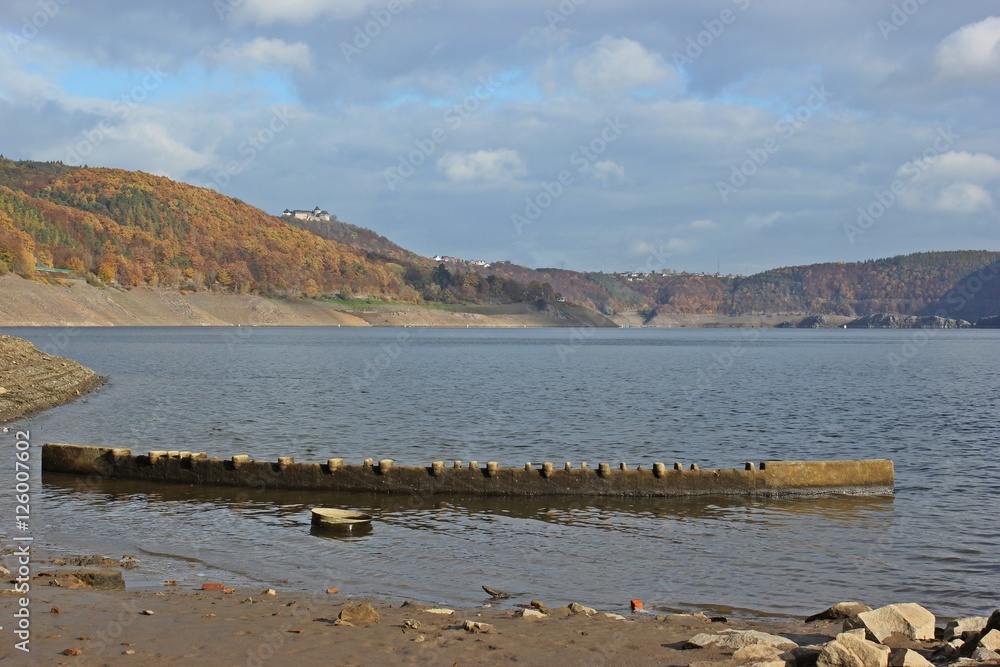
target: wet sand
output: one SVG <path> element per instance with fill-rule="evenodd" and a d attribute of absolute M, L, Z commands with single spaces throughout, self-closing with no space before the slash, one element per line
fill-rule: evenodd
<path fill-rule="evenodd" d="M 157 664 L 198 665 L 490 665 L 497 664 L 676 665 L 728 661 L 733 651 L 713 648 L 683 649 L 684 643 L 695 634 L 731 628 L 760 630 L 785 636 L 802 645 L 826 642 L 840 631 L 840 622 L 825 621 L 807 625 L 797 618 L 717 622 L 688 615 L 672 615 L 656 610 L 626 614 L 625 621 L 607 616 L 600 610 L 592 615 L 557 608 L 544 618 L 522 618 L 513 603 L 528 604 L 528 600 L 505 601 L 490 608 L 457 609 L 450 615 L 433 614 L 426 605 L 388 601 L 349 600 L 338 594 L 294 592 L 277 588 L 273 597 L 258 590 L 205 591 L 168 587 L 155 591 L 110 591 L 76 590 L 43 585 L 37 580 L 32 592 L 30 657 L 15 648 L 13 635 L 4 631 L 0 661 L 38 665 L 132 665 Z M 379 616 L 377 624 L 338 622 L 341 610 L 371 601 Z M 3 624 L 9 626 L 16 604 L 13 594 L 0 595 Z M 466 629 L 466 621 L 490 625 L 480 631 Z"/>

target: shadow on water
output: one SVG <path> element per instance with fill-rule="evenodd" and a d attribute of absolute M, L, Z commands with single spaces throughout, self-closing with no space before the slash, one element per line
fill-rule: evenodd
<path fill-rule="evenodd" d="M 270 510 L 274 516 L 292 519 L 291 524 L 309 525 L 308 509 L 319 506 L 360 510 L 373 514 L 380 522 L 401 522 L 413 518 L 410 528 L 422 528 L 419 517 L 444 512 L 535 520 L 568 527 L 579 526 L 617 530 L 621 520 L 652 519 L 682 521 L 709 519 L 740 520 L 740 516 L 765 520 L 757 515 L 792 516 L 799 520 L 811 517 L 856 527 L 859 521 L 877 524 L 891 521 L 894 498 L 882 496 L 839 496 L 780 498 L 747 498 L 724 496 L 706 496 L 687 498 L 625 498 L 554 496 L 534 497 L 495 497 L 435 494 L 396 495 L 272 489 L 248 489 L 224 486 L 201 486 L 114 479 L 93 479 L 58 473 L 45 473 L 44 485 L 56 495 L 72 495 L 78 501 L 107 508 L 116 502 L 142 499 L 152 511 L 162 503 L 234 509 Z M 356 526 L 353 536 L 360 535 Z"/>

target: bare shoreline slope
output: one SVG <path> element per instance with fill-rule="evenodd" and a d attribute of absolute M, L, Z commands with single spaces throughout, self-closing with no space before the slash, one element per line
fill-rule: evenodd
<path fill-rule="evenodd" d="M 102 379 L 93 371 L 69 359 L 47 354 L 37 349 L 28 341 L 0 334 L 0 423 L 6 423 L 24 415 L 69 402 L 100 384 Z"/>
<path fill-rule="evenodd" d="M 523 303 L 489 306 L 466 306 L 459 308 L 420 307 L 401 303 L 348 311 L 340 310 L 331 304 L 312 300 L 297 301 L 212 292 L 182 293 L 172 289 L 94 287 L 79 279 L 51 284 L 8 275 L 0 277 L 0 311 L 5 314 L 4 327 L 56 326 L 60 327 L 147 326 L 344 326 L 509 327 L 615 327 L 611 320 L 589 309 L 559 304 L 542 311 Z"/>

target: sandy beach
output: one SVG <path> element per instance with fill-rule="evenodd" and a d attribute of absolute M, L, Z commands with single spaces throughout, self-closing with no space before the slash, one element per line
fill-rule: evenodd
<path fill-rule="evenodd" d="M 514 598 L 492 601 L 484 594 L 484 605 L 474 608 L 433 607 L 413 601 L 354 598 L 328 581 L 328 588 L 314 591 L 289 590 L 276 581 L 271 588 L 230 588 L 225 581 L 206 582 L 201 590 L 171 581 L 138 590 L 94 590 L 74 587 L 80 582 L 67 574 L 78 569 L 52 566 L 51 560 L 34 564 L 36 574 L 30 588 L 30 642 L 19 649 L 12 633 L 4 632 L 0 661 L 36 665 L 135 665 L 146 664 L 211 665 L 319 664 L 330 665 L 537 665 L 568 664 L 605 665 L 804 665 L 827 664 L 874 664 L 830 661 L 828 646 L 844 629 L 844 619 L 824 619 L 808 622 L 800 618 L 759 615 L 732 610 L 593 609 L 577 602 L 551 609 L 543 601 Z M 957 661 L 959 654 L 939 638 L 917 640 L 895 633 L 881 642 L 883 656 L 919 666 L 918 656 L 943 664 Z M 0 597 L 3 625 L 12 624 L 20 595 L 7 588 Z M 10 567 L 13 557 L 8 549 L 3 559 Z M 943 619 L 938 619 L 938 636 L 944 628 Z M 126 566 L 142 565 L 125 558 Z M 100 563 L 100 557 L 81 560 Z M 117 576 L 115 568 L 102 571 Z"/>
<path fill-rule="evenodd" d="M 269 595 L 265 589 L 241 589 L 203 590 L 166 585 L 158 589 L 107 591 L 69 589 L 67 578 L 60 587 L 49 577 L 39 577 L 32 584 L 30 657 L 16 648 L 10 632 L 0 649 L 0 660 L 39 665 L 137 665 L 141 664 L 236 665 L 292 664 L 363 665 L 481 665 L 514 663 L 525 665 L 577 664 L 600 665 L 660 664 L 683 665 L 707 662 L 734 665 L 731 649 L 712 647 L 684 649 L 686 641 L 700 633 L 750 629 L 780 635 L 803 647 L 831 641 L 840 630 L 840 621 L 824 621 L 808 624 L 793 618 L 723 619 L 718 610 L 697 614 L 679 614 L 654 609 L 610 615 L 603 610 L 559 608 L 534 610 L 529 599 L 501 600 L 479 608 L 445 610 L 407 601 L 352 599 L 340 592 L 284 590 L 277 582 Z M 11 624 L 17 596 L 7 589 L 0 598 L 4 626 Z M 930 654 L 932 647 L 902 639 L 897 646 L 918 648 Z M 39 572 L 53 569 L 38 563 Z M 524 607 L 534 611 L 523 617 Z M 377 619 L 365 606 L 371 604 Z"/>

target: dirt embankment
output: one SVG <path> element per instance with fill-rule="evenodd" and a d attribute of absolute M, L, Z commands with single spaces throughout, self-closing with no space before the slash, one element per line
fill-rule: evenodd
<path fill-rule="evenodd" d="M 355 310 L 340 310 L 333 304 L 310 300 L 299 301 L 210 292 L 182 293 L 171 289 L 94 287 L 81 280 L 70 280 L 49 284 L 9 275 L 0 277 L 0 311 L 6 315 L 4 326 L 357 326 L 492 327 L 616 326 L 604 316 L 586 309 L 558 303 L 541 311 L 529 304 L 520 304 L 449 307 L 423 307 L 404 304 L 381 305 Z"/>
<path fill-rule="evenodd" d="M 740 315 L 736 316 L 666 313 L 660 314 L 647 321 L 637 311 L 629 311 L 611 317 L 619 326 L 628 327 L 689 328 L 752 328 L 788 326 L 795 327 L 809 316 L 781 314 L 751 315 Z M 823 327 L 832 327 L 839 326 L 853 319 L 848 317 L 828 316 Z"/>
<path fill-rule="evenodd" d="M 6 423 L 24 415 L 71 401 L 100 384 L 101 378 L 93 371 L 71 360 L 41 352 L 28 341 L 0 334 L 0 423 Z"/>
<path fill-rule="evenodd" d="M 94 287 L 81 280 L 69 280 L 59 284 L 49 284 L 8 275 L 0 278 L 0 311 L 6 315 L 4 326 L 230 326 L 239 324 L 261 326 L 291 325 L 316 326 L 369 326 L 364 320 L 320 303 L 309 301 L 296 302 L 275 300 L 254 296 L 203 292 L 183 294 L 175 290 L 144 288 L 125 289 L 109 287 Z"/>

